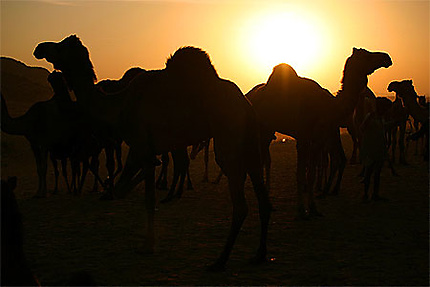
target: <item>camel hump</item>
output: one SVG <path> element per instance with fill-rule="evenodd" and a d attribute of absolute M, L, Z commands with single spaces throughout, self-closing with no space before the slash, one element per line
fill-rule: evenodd
<path fill-rule="evenodd" d="M 133 67 L 129 69 L 123 74 L 123 75 L 121 79 L 117 80 L 111 80 L 109 79 L 100 81 L 95 85 L 104 93 L 111 94 L 118 93 L 127 88 L 131 81 L 138 75 L 146 71 L 146 70 L 139 67 Z"/>
<path fill-rule="evenodd" d="M 218 78 L 218 75 L 214 67 L 211 62 L 209 55 L 203 50 L 197 47 L 187 46 L 180 48 L 172 55 L 168 58 L 165 65 L 167 71 L 173 72 L 179 76 L 196 76 L 200 77 L 208 75 Z"/>
<path fill-rule="evenodd" d="M 133 67 L 129 69 L 124 73 L 124 74 L 120 80 L 122 82 L 127 85 L 139 74 L 146 71 L 146 70 L 139 67 Z"/>
<path fill-rule="evenodd" d="M 290 65 L 283 63 L 274 67 L 272 72 L 267 82 L 267 86 L 272 86 L 277 87 L 282 86 L 291 81 L 299 78 L 295 70 Z"/>

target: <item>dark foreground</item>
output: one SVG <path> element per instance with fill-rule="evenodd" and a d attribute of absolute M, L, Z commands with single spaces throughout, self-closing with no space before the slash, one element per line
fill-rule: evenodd
<path fill-rule="evenodd" d="M 420 157 L 414 155 L 414 145 L 409 146 L 408 154 L 409 166 L 395 165 L 401 177 L 393 177 L 386 167 L 381 175 L 381 195 L 389 201 L 361 203 L 362 185 L 358 176 L 360 166 L 347 165 L 340 195 L 317 200 L 324 217 L 307 221 L 294 221 L 296 199 L 295 194 L 295 142 L 273 144 L 271 148 L 273 160 L 271 197 L 275 210 L 272 215 L 269 233 L 269 262 L 260 266 L 249 265 L 248 260 L 256 251 L 259 234 L 258 210 L 255 196 L 248 180 L 246 187 L 249 209 L 249 214 L 236 243 L 226 271 L 219 273 L 206 272 L 205 267 L 217 257 L 223 246 L 229 228 L 231 207 L 225 178 L 217 185 L 201 182 L 203 171 L 203 155 L 191 162 L 191 173 L 195 190 L 187 191 L 181 200 L 167 204 L 159 204 L 156 216 L 157 241 L 155 254 L 149 255 L 142 252 L 145 218 L 143 185 L 124 200 L 101 202 L 98 194 L 87 193 L 92 183 L 92 175 L 87 182 L 86 191 L 79 197 L 67 194 L 63 184 L 60 194 L 37 200 L 31 198 L 38 186 L 34 161 L 28 144 L 20 137 L 9 136 L 2 133 L 1 177 L 18 176 L 17 196 L 24 221 L 25 235 L 25 250 L 30 266 L 42 285 L 69 285 L 69 278 L 77 272 L 87 271 L 99 285 L 425 285 L 429 284 L 429 168 Z M 210 166 L 210 178 L 214 179 L 218 171 L 211 153 Z M 53 173 L 49 166 L 48 187 L 53 188 Z M 350 139 L 344 136 L 345 147 L 348 157 L 350 153 Z M 166 191 L 158 191 L 158 200 L 166 196 Z"/>

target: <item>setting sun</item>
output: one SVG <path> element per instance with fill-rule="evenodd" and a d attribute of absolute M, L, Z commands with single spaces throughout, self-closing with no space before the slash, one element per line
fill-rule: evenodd
<path fill-rule="evenodd" d="M 291 12 L 277 12 L 263 15 L 255 20 L 249 28 L 251 30 L 249 39 L 250 55 L 260 67 L 266 68 L 270 68 L 282 62 L 287 63 L 300 70 L 305 70 L 309 69 L 316 59 L 319 51 L 321 48 L 320 34 L 315 26 L 309 20 Z"/>

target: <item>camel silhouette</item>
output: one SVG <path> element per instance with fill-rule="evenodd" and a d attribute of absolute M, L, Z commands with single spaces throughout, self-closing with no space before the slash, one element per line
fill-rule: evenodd
<path fill-rule="evenodd" d="M 388 141 L 388 147 L 391 148 L 391 159 L 393 163 L 396 162 L 396 154 L 397 144 L 399 147 L 399 163 L 404 165 L 408 164 L 406 160 L 405 149 L 405 140 L 406 126 L 409 115 L 407 110 L 404 106 L 400 97 L 396 97 L 393 103 L 391 108 L 387 111 L 385 117 L 388 123 L 389 123 L 386 128 L 389 134 Z"/>
<path fill-rule="evenodd" d="M 233 207 L 232 225 L 224 249 L 214 264 L 209 267 L 210 270 L 222 270 L 227 262 L 236 238 L 247 215 L 248 210 L 244 193 L 244 181 L 249 173 L 258 200 L 261 225 L 260 245 L 252 262 L 261 262 L 266 260 L 266 247 L 268 224 L 271 211 L 271 205 L 264 185 L 259 147 L 258 130 L 254 110 L 237 86 L 232 82 L 219 77 L 206 52 L 196 47 L 182 47 L 167 59 L 164 69 L 144 72 L 135 77 L 125 91 L 108 97 L 104 96 L 93 86 L 96 77 L 87 49 L 76 35 L 72 35 L 59 42 L 44 42 L 37 45 L 33 55 L 39 59 L 45 59 L 63 72 L 68 83 L 94 125 L 98 125 L 98 129 L 117 132 L 130 147 L 124 169 L 114 189 L 115 198 L 123 198 L 141 181 L 145 178 L 145 201 L 147 213 L 147 237 L 146 245 L 150 253 L 154 248 L 155 175 L 156 155 L 193 144 L 214 137 L 216 161 L 228 178 Z"/>
<path fill-rule="evenodd" d="M 105 152 L 106 160 L 106 167 L 108 171 L 108 177 L 106 181 L 103 185 L 105 193 L 102 195 L 102 199 L 113 199 L 112 191 L 116 176 L 120 174 L 123 168 L 122 159 L 122 145 L 123 139 L 118 134 L 108 130 L 96 130 L 100 126 L 96 123 L 93 127 L 94 135 L 102 142 L 102 146 Z M 126 89 L 130 82 L 139 74 L 146 71 L 139 67 L 132 67 L 127 70 L 119 80 L 114 80 L 108 79 L 98 82 L 95 86 L 100 92 L 101 94 L 106 96 L 107 98 Z"/>
<path fill-rule="evenodd" d="M 82 116 L 76 102 L 72 101 L 71 97 L 68 90 L 67 85 L 61 72 L 54 71 L 48 77 L 48 81 L 52 86 L 54 93 L 53 99 L 57 104 L 61 113 L 74 121 L 77 125 L 71 140 L 55 144 L 49 148 L 50 157 L 54 168 L 55 180 L 54 194 L 58 192 L 58 173 L 57 160 L 61 161 L 63 175 L 69 192 L 73 191 L 76 194 L 80 194 L 89 168 L 95 177 L 93 187 L 93 191 L 97 191 L 98 182 L 103 182 L 98 174 L 99 158 L 102 149 L 100 144 L 94 137 L 91 130 L 82 122 Z M 67 160 L 70 159 L 72 170 L 72 184 L 69 186 L 67 175 Z M 83 166 L 81 171 L 81 162 Z"/>
<path fill-rule="evenodd" d="M 336 97 L 313 80 L 299 77 L 293 68 L 286 64 L 281 64 L 275 67 L 266 84 L 255 88 L 252 102 L 257 114 L 257 118 L 261 122 L 263 138 L 267 138 L 275 131 L 292 136 L 297 140 L 297 166 L 298 218 L 307 218 L 311 215 L 320 215 L 315 204 L 312 191 L 315 178 L 316 164 L 323 148 L 326 147 L 334 157 L 346 160 L 340 140 L 339 133 L 339 127 L 353 111 L 357 104 L 360 94 L 367 86 L 368 81 L 367 77 L 379 68 L 391 66 L 392 62 L 388 54 L 381 52 L 370 52 L 364 49 L 353 48 L 352 54 L 346 61 L 342 82 L 342 88 Z M 308 195 L 306 204 L 304 196 L 305 191 Z"/>
<path fill-rule="evenodd" d="M 425 146 L 425 142 L 422 137 L 425 137 L 425 133 L 422 129 L 425 123 L 423 123 L 417 120 L 412 117 L 411 122 L 412 125 L 414 129 L 414 133 L 409 135 L 406 139 L 408 144 L 410 140 L 414 140 L 416 144 L 415 145 L 415 155 L 419 155 L 419 148 L 421 151 L 421 155 L 426 148 Z M 418 96 L 418 102 L 420 106 L 428 110 L 429 108 L 429 101 L 428 103 L 425 96 Z"/>
<path fill-rule="evenodd" d="M 68 91 L 63 75 L 59 72 L 54 71 L 48 75 L 48 80 L 54 92 L 52 99 L 56 102 L 61 113 L 63 112 L 69 115 L 76 112 L 76 108 L 75 104 L 72 100 Z M 49 148 L 49 154 L 54 170 L 55 183 L 53 192 L 54 194 L 58 193 L 58 180 L 59 174 L 57 161 L 61 161 L 62 171 L 63 177 L 67 187 L 68 192 L 72 192 L 69 183 L 67 171 L 67 161 L 70 156 L 72 152 L 72 148 L 67 144 L 63 143 L 59 143 Z M 72 178 L 76 176 L 76 172 L 74 169 L 72 172 Z"/>
<path fill-rule="evenodd" d="M 429 143 L 428 137 L 429 129 L 429 110 L 419 105 L 418 100 L 418 96 L 413 85 L 412 80 L 404 80 L 402 81 L 392 81 L 388 86 L 387 90 L 390 92 L 395 92 L 397 97 L 402 99 L 409 112 L 415 120 L 422 122 L 424 124 L 421 128 L 421 133 L 425 138 L 426 143 L 424 153 L 424 158 L 427 162 L 429 159 L 429 151 L 428 153 Z"/>
<path fill-rule="evenodd" d="M 25 136 L 29 142 L 33 152 L 36 162 L 39 184 L 35 197 L 46 197 L 47 189 L 46 178 L 48 153 L 53 152 L 61 146 L 68 146 L 76 137 L 79 132 L 80 124 L 72 107 L 68 107 L 69 103 L 67 97 L 71 97 L 65 87 L 65 83 L 61 73 L 55 72 L 50 75 L 50 81 L 56 91 L 51 100 L 34 103 L 24 115 L 14 118 L 9 115 L 5 99 L 1 94 L 1 130 L 9 134 Z M 63 155 L 65 152 L 61 147 Z M 54 160 L 56 155 L 53 155 Z"/>

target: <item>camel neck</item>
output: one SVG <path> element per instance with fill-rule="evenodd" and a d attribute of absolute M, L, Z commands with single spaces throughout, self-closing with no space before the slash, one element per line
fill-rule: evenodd
<path fill-rule="evenodd" d="M 416 93 L 412 94 L 408 95 L 404 95 L 402 98 L 404 102 L 406 107 L 408 108 L 409 112 L 412 116 L 413 118 L 418 120 L 424 122 L 429 120 L 429 114 L 427 110 L 419 105 L 416 99 L 417 99 L 417 95 Z"/>
<path fill-rule="evenodd" d="M 93 93 L 95 89 L 95 85 L 93 81 L 93 79 L 88 76 L 85 76 L 85 74 L 75 73 L 73 76 L 68 79 L 70 81 L 68 81 L 77 99 L 77 101 L 85 105 L 90 101 L 93 96 Z"/>
<path fill-rule="evenodd" d="M 361 95 L 360 95 L 367 85 L 367 78 L 365 75 L 364 77 L 352 74 L 353 73 L 345 73 L 342 84 L 342 90 L 338 94 L 337 99 L 336 97 L 337 105 L 336 103 L 337 110 L 334 114 L 336 115 L 338 122 L 344 122 L 345 118 L 352 114 L 357 105 Z"/>

